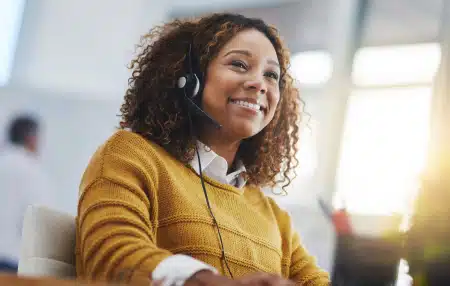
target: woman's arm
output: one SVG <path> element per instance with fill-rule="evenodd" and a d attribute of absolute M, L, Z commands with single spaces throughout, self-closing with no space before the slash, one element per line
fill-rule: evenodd
<path fill-rule="evenodd" d="M 290 271 L 289 279 L 293 280 L 297 285 L 320 286 L 326 286 L 330 285 L 330 281 L 328 273 L 319 268 L 316 264 L 313 257 L 310 256 L 301 244 L 298 233 L 294 231 L 292 241 L 292 249 Z"/>
<path fill-rule="evenodd" d="M 149 275 L 161 261 L 172 254 L 168 251 L 157 247 L 154 226 L 151 221 L 150 216 L 152 205 L 142 187 L 137 174 L 126 174 L 135 172 L 134 167 L 128 166 L 123 168 L 122 173 L 115 174 L 109 170 L 105 173 L 100 174 L 81 190 L 81 196 L 79 202 L 77 226 L 79 260 L 77 262 L 78 273 L 85 278 L 107 280 L 122 279 L 128 277 L 132 274 L 137 275 Z M 103 168 L 111 168 L 105 165 L 112 163 L 105 161 Z"/>
<path fill-rule="evenodd" d="M 91 280 L 127 280 L 130 276 L 149 277 L 159 263 L 173 254 L 168 251 L 157 247 L 156 232 L 158 213 L 158 187 L 157 182 L 158 166 L 156 162 L 156 154 L 144 139 L 133 133 L 124 131 L 119 131 L 110 138 L 92 157 L 81 180 L 77 222 L 77 273 L 79 277 Z"/>

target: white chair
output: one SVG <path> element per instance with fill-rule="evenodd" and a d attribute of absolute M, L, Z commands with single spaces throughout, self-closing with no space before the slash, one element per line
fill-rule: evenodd
<path fill-rule="evenodd" d="M 50 276 L 62 278 L 70 278 L 76 276 L 75 266 L 75 218 L 68 214 L 57 211 L 45 207 L 31 206 L 27 210 L 24 219 L 22 234 L 22 242 L 18 270 L 18 275 L 35 276 Z"/>

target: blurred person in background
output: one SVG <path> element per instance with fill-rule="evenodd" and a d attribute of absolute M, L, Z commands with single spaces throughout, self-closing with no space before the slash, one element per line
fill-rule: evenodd
<path fill-rule="evenodd" d="M 49 180 L 38 161 L 39 141 L 39 122 L 34 117 L 27 115 L 22 115 L 14 118 L 10 123 L 7 132 L 7 141 L 5 145 L 0 146 L 0 191 L 2 198 L 0 202 L 0 271 L 16 272 L 20 249 L 21 239 L 22 223 L 25 211 L 28 205 L 39 204 L 45 205 L 53 201 L 49 193 L 53 190 Z"/>
<path fill-rule="evenodd" d="M 262 186 L 289 185 L 295 166 L 301 107 L 299 94 L 288 71 L 289 54 L 276 29 L 259 20 L 233 14 L 215 14 L 194 20 L 177 20 L 156 28 L 143 37 L 142 50 L 132 64 L 132 75 L 122 108 L 121 129 L 111 136 L 93 155 L 81 181 L 77 221 L 76 265 L 78 278 L 90 280 L 113 280 L 127 272 L 127 280 L 138 279 L 141 274 L 167 285 L 329 285 L 329 275 L 319 268 L 305 249 L 288 213 L 280 208 L 273 199 L 266 197 L 261 190 Z"/>

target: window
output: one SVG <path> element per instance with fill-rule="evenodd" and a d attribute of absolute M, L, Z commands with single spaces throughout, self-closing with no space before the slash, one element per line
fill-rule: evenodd
<path fill-rule="evenodd" d="M 293 56 L 291 60 L 291 72 L 294 78 L 302 85 L 312 87 L 316 87 L 325 84 L 329 79 L 331 75 L 332 71 L 332 60 L 330 54 L 326 52 L 320 51 L 310 51 L 299 53 Z"/>
<path fill-rule="evenodd" d="M 352 76 L 354 84 L 358 86 L 372 86 L 395 85 L 420 84 L 431 84 L 440 61 L 440 48 L 438 44 L 430 43 L 428 44 L 423 44 L 399 46 L 377 47 L 364 48 L 357 52 L 355 56 Z"/>
<path fill-rule="evenodd" d="M 25 4 L 25 0 L 0 0 L 0 87 L 6 85 L 9 80 L 13 62 L 17 39 L 22 21 L 22 16 Z"/>
<path fill-rule="evenodd" d="M 334 201 L 335 207 L 345 205 L 350 212 L 363 214 L 386 215 L 393 213 L 405 213 L 418 186 L 421 172 L 425 162 L 429 132 L 429 122 L 432 91 L 431 84 L 440 60 L 439 46 L 435 44 L 369 48 L 361 49 L 355 57 L 353 75 L 354 89 L 348 101 L 348 108 L 345 121 L 340 161 L 337 169 L 336 194 Z"/>
<path fill-rule="evenodd" d="M 408 195 L 417 187 L 418 179 L 424 163 L 426 153 L 431 93 L 429 86 L 421 88 L 410 88 L 355 91 L 350 97 L 344 130 L 341 158 L 337 174 L 337 191 L 343 198 L 350 211 L 359 213 L 382 214 L 388 214 L 392 212 L 404 212 Z"/>

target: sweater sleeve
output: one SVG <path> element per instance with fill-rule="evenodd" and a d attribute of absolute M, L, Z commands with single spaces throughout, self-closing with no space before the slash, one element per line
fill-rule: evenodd
<path fill-rule="evenodd" d="M 286 269 L 286 276 L 297 285 L 302 286 L 326 286 L 331 285 L 328 273 L 320 268 L 316 263 L 314 257 L 311 256 L 303 246 L 298 233 L 294 227 L 291 217 L 288 212 L 280 208 L 273 198 L 269 198 L 269 202 L 278 222 L 278 226 L 280 230 L 283 241 L 284 256 Z"/>
<path fill-rule="evenodd" d="M 294 281 L 297 285 L 308 286 L 326 286 L 330 285 L 330 282 L 328 273 L 319 268 L 316 264 L 313 257 L 309 255 L 303 246 L 301 245 L 298 233 L 294 231 L 292 241 L 292 250 L 290 270 L 290 279 Z"/>
<path fill-rule="evenodd" d="M 90 280 L 120 280 L 138 276 L 150 277 L 152 272 L 160 262 L 171 255 L 169 251 L 159 248 L 156 243 L 155 219 L 157 215 L 155 179 L 147 170 L 152 168 L 140 158 L 139 154 L 134 153 L 133 149 L 126 146 L 115 146 L 108 148 L 108 143 L 96 152 L 88 166 L 81 182 L 77 221 L 77 272 L 79 277 Z"/>

